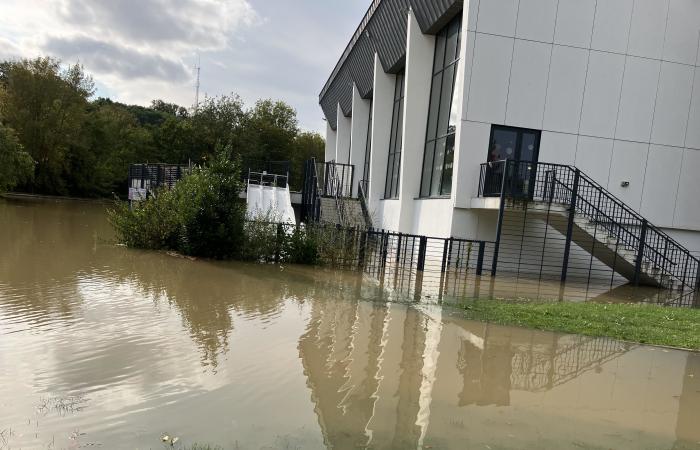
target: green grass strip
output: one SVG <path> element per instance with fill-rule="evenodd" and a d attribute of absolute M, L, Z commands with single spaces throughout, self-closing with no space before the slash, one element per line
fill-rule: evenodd
<path fill-rule="evenodd" d="M 694 350 L 700 350 L 700 309 L 676 308 L 639 304 L 614 304 L 561 302 L 555 303 L 531 302 L 518 302 L 495 300 L 471 300 L 460 305 L 466 312 L 469 318 L 498 324 L 525 327 L 543 330 L 599 337 L 607 337 L 639 343 L 668 346 Z"/>

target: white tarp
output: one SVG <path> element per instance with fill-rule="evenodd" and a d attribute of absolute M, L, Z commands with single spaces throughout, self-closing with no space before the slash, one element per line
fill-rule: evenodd
<path fill-rule="evenodd" d="M 255 185 L 249 184 L 247 191 L 247 214 L 250 219 L 263 219 L 272 222 L 296 224 L 295 214 L 292 206 L 290 192 L 288 187 L 283 188 L 270 186 Z"/>

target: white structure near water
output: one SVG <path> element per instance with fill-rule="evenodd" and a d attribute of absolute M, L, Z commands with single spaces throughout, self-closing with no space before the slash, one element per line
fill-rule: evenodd
<path fill-rule="evenodd" d="M 700 249 L 700 0 L 375 0 L 334 70 L 320 97 L 328 123 L 325 160 L 355 165 L 355 182 L 364 182 L 369 212 L 376 228 L 431 236 L 494 239 L 498 210 L 479 194 L 481 164 L 502 159 L 573 165 L 694 253 Z"/>

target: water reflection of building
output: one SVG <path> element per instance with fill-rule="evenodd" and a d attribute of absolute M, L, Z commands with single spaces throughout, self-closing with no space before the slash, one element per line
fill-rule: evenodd
<path fill-rule="evenodd" d="M 479 426 L 497 426 L 499 414 L 514 414 L 534 407 L 532 418 L 527 414 L 518 419 L 534 429 L 544 427 L 540 417 L 553 412 L 539 411 L 539 407 L 555 409 L 577 398 L 578 404 L 565 414 L 577 415 L 598 408 L 600 416 L 586 419 L 619 422 L 623 431 L 646 426 L 654 416 L 656 423 L 649 425 L 653 433 L 660 430 L 672 437 L 675 426 L 679 437 L 693 438 L 700 409 L 696 385 L 687 374 L 693 372 L 700 377 L 696 359 L 689 360 L 680 403 L 672 397 L 681 386 L 682 353 L 658 353 L 656 358 L 644 353 L 646 348 L 634 347 L 608 339 L 569 336 L 476 323 L 442 315 L 428 306 L 414 308 L 391 304 L 314 302 L 308 328 L 299 341 L 299 351 L 318 418 L 327 446 L 334 448 L 416 448 L 422 445 L 453 447 L 459 442 L 480 436 L 488 440 L 503 430 L 479 430 Z M 643 393 L 659 410 L 635 409 L 635 396 Z M 589 392 L 606 392 L 606 399 L 588 395 Z M 526 441 L 538 432 L 530 430 L 522 438 Z M 562 424 L 556 432 L 565 432 L 566 426 Z"/>

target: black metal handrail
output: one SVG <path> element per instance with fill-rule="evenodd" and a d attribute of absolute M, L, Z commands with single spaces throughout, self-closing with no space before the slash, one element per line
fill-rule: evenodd
<path fill-rule="evenodd" d="M 591 178 L 573 166 L 557 164 L 505 160 L 481 164 L 478 196 L 483 197 L 502 196 L 506 198 L 548 202 L 573 207 L 573 213 L 582 214 L 592 222 L 604 229 L 624 246 L 636 254 L 637 278 L 643 263 L 653 264 L 655 268 L 681 282 L 682 286 L 697 290 L 700 286 L 700 260 L 692 255 L 690 251 L 677 242 Z"/>
<path fill-rule="evenodd" d="M 369 211 L 366 193 L 368 189 L 368 184 L 366 180 L 364 180 L 359 183 L 358 188 L 358 196 L 367 229 L 372 228 L 373 224 L 370 212 Z"/>
<path fill-rule="evenodd" d="M 320 218 L 321 192 L 319 182 L 319 178 L 317 170 L 317 164 L 314 157 L 306 162 L 305 169 L 304 183 L 302 189 L 302 220 L 308 222 L 318 222 Z"/>
<path fill-rule="evenodd" d="M 319 176 L 319 180 L 324 180 L 320 186 L 321 190 L 321 195 L 325 197 L 353 197 L 352 189 L 354 182 L 354 165 L 338 163 L 333 160 L 328 162 L 316 162 L 316 171 Z"/>
<path fill-rule="evenodd" d="M 344 227 L 347 224 L 346 219 L 346 210 L 344 200 L 344 173 L 345 175 L 344 167 L 338 167 L 342 165 L 337 164 L 333 161 L 325 163 L 326 172 L 325 170 L 326 177 L 325 184 L 328 193 L 333 197 L 335 201 L 339 224 Z M 343 175 L 339 175 L 340 172 Z"/>

